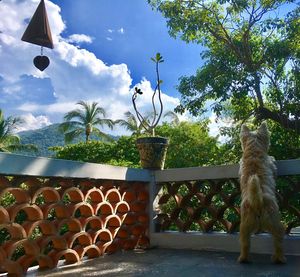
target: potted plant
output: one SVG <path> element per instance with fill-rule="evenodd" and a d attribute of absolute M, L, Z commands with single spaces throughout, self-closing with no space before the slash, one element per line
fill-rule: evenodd
<path fill-rule="evenodd" d="M 140 89 L 136 87 L 133 94 L 132 99 L 133 106 L 136 113 L 137 118 L 144 129 L 146 134 L 150 135 L 146 137 L 141 137 L 137 139 L 136 143 L 139 151 L 141 164 L 143 168 L 150 169 L 163 169 L 169 140 L 166 138 L 155 136 L 155 128 L 158 124 L 162 115 L 163 111 L 163 105 L 161 97 L 161 91 L 160 86 L 163 80 L 160 80 L 159 69 L 159 63 L 165 62 L 159 52 L 155 57 L 150 59 L 155 63 L 156 67 L 156 75 L 157 83 L 152 96 L 152 105 L 153 111 L 150 119 L 148 119 L 139 112 L 136 104 L 136 100 L 138 96 L 144 94 Z M 157 108 L 156 105 L 155 100 L 158 99 L 159 106 Z"/>

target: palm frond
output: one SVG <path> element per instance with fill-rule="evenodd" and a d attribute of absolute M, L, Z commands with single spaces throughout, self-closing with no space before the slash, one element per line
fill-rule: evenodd
<path fill-rule="evenodd" d="M 85 109 L 83 110 L 88 110 L 89 108 L 89 104 L 86 102 L 82 100 L 78 101 L 76 104 L 81 106 Z"/>
<path fill-rule="evenodd" d="M 95 110 L 95 114 L 99 115 L 97 114 L 99 114 L 103 116 L 104 117 L 106 117 L 106 112 L 104 108 L 98 106 Z"/>
<path fill-rule="evenodd" d="M 127 121 L 123 119 L 117 119 L 119 120 L 115 120 L 114 122 L 116 125 L 120 125 L 120 126 L 124 127 L 129 130 L 131 128 L 131 124 Z"/>
<path fill-rule="evenodd" d="M 126 112 L 125 115 L 126 118 L 128 123 L 130 124 L 128 125 L 131 125 L 133 129 L 137 130 L 139 125 L 138 122 L 138 120 L 135 115 L 130 112 Z"/>
<path fill-rule="evenodd" d="M 96 115 L 100 114 L 105 117 L 106 115 L 105 109 L 99 106 L 97 102 L 93 102 L 90 104 L 86 103 L 86 105 L 85 109 L 90 112 L 91 116 L 95 117 Z"/>
<path fill-rule="evenodd" d="M 113 138 L 107 134 L 101 131 L 99 130 L 101 129 L 95 128 L 94 129 L 94 135 L 95 135 L 99 138 L 103 139 L 107 141 L 113 141 Z"/>
<path fill-rule="evenodd" d="M 163 117 L 166 118 L 166 117 L 170 118 L 171 122 L 172 123 L 176 125 L 178 125 L 180 121 L 178 116 L 175 112 L 171 111 L 167 111 L 164 115 Z"/>
<path fill-rule="evenodd" d="M 7 135 L 3 140 L 2 138 L 2 142 L 8 145 L 11 144 L 20 144 L 20 137 L 18 135 L 14 135 L 10 134 L 12 135 Z"/>
<path fill-rule="evenodd" d="M 20 117 L 16 117 L 10 116 L 9 117 L 5 119 L 4 115 L 1 109 L 0 110 L 0 151 L 5 152 L 9 152 L 13 151 L 17 149 L 20 149 L 24 147 L 26 148 L 28 146 L 20 144 L 20 138 L 18 135 L 14 134 L 14 130 L 21 124 L 24 122 Z"/>
<path fill-rule="evenodd" d="M 123 127 L 127 130 L 134 133 L 137 133 L 139 129 L 138 123 L 137 119 L 134 114 L 129 111 L 128 111 L 124 113 L 125 118 L 126 118 L 125 120 L 123 119 L 116 120 L 115 123 L 118 124 Z"/>
<path fill-rule="evenodd" d="M 84 127 L 82 123 L 78 121 L 68 121 L 61 123 L 58 128 L 59 131 L 63 133 L 67 132 L 69 130 L 77 128 L 82 128 Z"/>
<path fill-rule="evenodd" d="M 111 129 L 113 129 L 114 123 L 114 121 L 110 119 L 105 119 L 97 118 L 96 120 L 95 118 L 94 125 L 107 126 Z"/>
<path fill-rule="evenodd" d="M 73 130 L 64 134 L 64 138 L 66 143 L 70 143 L 71 142 L 77 137 L 84 133 L 84 130 L 82 129 L 78 129 L 80 128 Z"/>
<path fill-rule="evenodd" d="M 76 119 L 80 121 L 84 122 L 85 118 L 85 116 L 81 110 L 77 109 L 75 110 L 73 110 L 65 114 L 64 119 L 66 121 L 70 121 L 74 119 Z"/>
<path fill-rule="evenodd" d="M 123 127 L 127 130 L 131 132 L 136 132 L 138 130 L 138 126 L 137 126 L 136 122 L 132 122 L 120 119 L 121 120 L 117 120 L 116 119 L 115 124 L 117 124 Z"/>
<path fill-rule="evenodd" d="M 16 130 L 18 126 L 24 122 L 20 117 L 13 117 L 11 116 L 5 119 L 3 112 L 0 109 L 0 137 L 5 137 L 10 135 L 13 134 L 14 130 Z"/>

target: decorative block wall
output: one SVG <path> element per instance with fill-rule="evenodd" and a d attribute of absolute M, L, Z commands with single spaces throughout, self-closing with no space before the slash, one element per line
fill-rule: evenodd
<path fill-rule="evenodd" d="M 148 234 L 149 215 L 148 208 L 149 195 L 147 183 L 134 182 L 76 179 L 19 177 L 15 176 L 0 176 L 0 272 L 19 275 L 25 274 L 30 266 L 37 265 L 41 268 L 55 268 L 60 260 L 65 260 L 65 263 L 75 263 L 86 257 L 95 258 L 107 253 L 113 253 L 121 249 L 126 250 L 133 249 L 137 247 L 147 247 L 149 243 Z"/>
<path fill-rule="evenodd" d="M 201 180 L 191 181 L 171 182 L 159 183 L 161 189 L 157 201 L 156 209 L 158 221 L 157 226 L 160 231 L 168 230 L 179 231 L 183 232 L 188 231 L 200 231 L 205 232 L 220 231 L 224 231 L 228 233 L 233 233 L 238 231 L 240 222 L 240 187 L 238 179 L 233 179 Z M 277 197 L 281 213 L 281 217 L 286 229 L 286 234 L 290 233 L 292 228 L 300 226 L 300 175 L 293 176 L 281 176 L 277 178 Z"/>

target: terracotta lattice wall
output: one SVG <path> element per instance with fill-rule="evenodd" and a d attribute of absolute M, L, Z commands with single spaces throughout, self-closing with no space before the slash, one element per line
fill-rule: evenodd
<path fill-rule="evenodd" d="M 159 184 L 161 188 L 156 202 L 157 222 L 156 228 L 161 231 L 167 230 L 180 231 L 200 231 L 204 232 L 219 231 L 224 231 L 228 233 L 233 233 L 238 231 L 240 222 L 240 195 L 239 182 L 237 178 L 229 178 L 225 179 L 215 179 L 190 181 L 170 182 L 164 182 Z M 286 233 L 289 234 L 294 227 L 300 226 L 300 175 L 293 176 L 280 176 L 277 180 L 277 196 L 283 222 L 286 227 Z"/>
<path fill-rule="evenodd" d="M 26 272 L 30 266 L 37 265 L 41 268 L 52 268 L 57 266 L 59 261 L 64 259 L 66 263 L 76 263 L 85 257 L 94 258 L 107 253 L 112 253 L 121 249 L 128 250 L 137 247 L 144 247 L 149 244 L 148 233 L 149 216 L 148 209 L 149 196 L 147 183 L 137 182 L 52 178 L 45 178 L 6 176 L 0 176 L 0 195 L 1 199 L 0 214 L 0 272 L 20 275 Z"/>

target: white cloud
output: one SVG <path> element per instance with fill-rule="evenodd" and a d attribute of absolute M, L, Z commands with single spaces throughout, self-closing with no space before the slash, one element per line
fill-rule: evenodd
<path fill-rule="evenodd" d="M 1 50 L 0 55 L 1 64 L 0 65 L 0 73 L 6 81 L 14 82 L 18 80 L 19 76 L 23 74 L 36 75 L 41 75 L 37 69 L 32 65 L 32 61 L 35 56 L 40 54 L 40 47 L 36 45 L 31 44 L 21 41 L 21 38 L 27 26 L 26 22 L 31 18 L 39 2 L 35 0 L 31 0 L 29 1 L 1 1 L 0 18 L 1 18 L 0 25 L 0 29 L 2 32 L 0 35 Z M 53 41 L 56 45 L 59 39 L 59 34 L 66 28 L 60 15 L 60 8 L 56 5 L 49 1 L 45 1 L 48 14 L 49 23 L 51 28 Z M 47 55 L 51 50 L 45 49 L 43 54 Z"/>
<path fill-rule="evenodd" d="M 146 114 L 148 113 L 152 113 L 153 111 L 152 102 L 152 98 L 154 91 L 154 90 L 151 85 L 150 81 L 145 78 L 143 78 L 140 83 L 136 84 L 134 87 L 140 88 L 143 93 L 142 95 L 138 95 L 136 102 L 137 106 L 137 108 Z M 161 93 L 161 97 L 163 105 L 163 111 L 164 113 L 168 111 L 173 111 L 175 107 L 179 104 L 179 99 L 171 96 L 169 96 L 162 91 Z M 155 103 L 158 113 L 160 110 L 160 105 L 158 97 L 158 93 L 157 91 L 155 98 Z M 186 119 L 186 115 L 184 115 L 179 117 L 179 118 L 183 120 Z M 133 87 L 130 91 L 130 97 L 132 94 L 134 89 Z"/>
<path fill-rule="evenodd" d="M 60 58 L 74 67 L 77 67 L 82 66 L 88 69 L 93 73 L 95 74 L 99 74 L 100 72 L 108 70 L 108 68 L 101 60 L 97 59 L 97 58 L 94 53 L 90 52 L 85 49 L 79 49 L 75 46 L 63 41 L 62 40 L 57 46 L 55 51 L 59 54 Z"/>
<path fill-rule="evenodd" d="M 42 115 L 35 117 L 33 114 L 29 113 L 21 116 L 21 117 L 24 122 L 21 126 L 19 126 L 17 130 L 18 132 L 23 131 L 35 129 L 38 129 L 49 125 L 52 124 L 48 117 L 43 115 Z"/>
<path fill-rule="evenodd" d="M 26 102 L 24 104 L 20 105 L 17 109 L 24 112 L 36 112 L 41 110 L 42 108 L 42 106 L 34 103 L 30 103 Z"/>
<path fill-rule="evenodd" d="M 106 37 L 106 40 L 110 41 L 114 40 L 110 37 Z"/>
<path fill-rule="evenodd" d="M 125 112 L 129 110 L 133 111 L 131 102 L 132 90 L 132 80 L 127 64 L 119 64 L 107 65 L 98 57 L 94 53 L 83 48 L 79 48 L 70 43 L 69 39 L 73 39 L 73 42 L 88 42 L 91 38 L 84 34 L 74 34 L 67 38 L 62 37 L 66 26 L 60 14 L 60 7 L 49 1 L 45 1 L 54 44 L 54 50 L 44 49 L 44 54 L 50 58 L 50 66 L 42 73 L 32 65 L 32 59 L 41 52 L 39 46 L 20 41 L 20 38 L 26 28 L 25 20 L 31 17 L 38 4 L 38 0 L 28 0 L 26 1 L 7 1 L 1 2 L 0 17 L 0 28 L 3 32 L 0 36 L 1 43 L 0 56 L 0 76 L 5 80 L 5 86 L 11 88 L 10 93 L 15 95 L 22 90 L 20 76 L 27 75 L 37 78 L 46 78 L 51 81 L 51 88 L 52 102 L 43 101 L 44 105 L 38 100 L 24 98 L 24 100 L 20 106 L 12 105 L 17 114 L 24 113 L 28 123 L 26 128 L 35 128 L 55 122 L 61 122 L 64 114 L 72 109 L 76 108 L 76 104 L 79 100 L 99 102 L 100 106 L 106 109 L 107 117 L 115 119 L 122 118 Z M 146 93 L 139 99 L 139 106 L 143 112 L 151 111 L 151 99 L 153 90 L 149 81 L 144 77 L 137 85 Z M 164 102 L 164 111 L 172 110 L 179 102 L 178 98 L 171 97 L 163 93 L 162 98 Z M 119 28 L 118 33 L 124 33 L 124 28 Z M 109 28 L 109 34 L 115 31 Z M 0 99 L 5 95 L 0 92 Z M 55 91 L 55 98 L 52 96 Z"/>
<path fill-rule="evenodd" d="M 16 42 L 15 38 L 9 35 L 5 34 L 1 34 L 0 41 L 5 44 L 10 45 L 14 45 L 12 44 Z"/>
<path fill-rule="evenodd" d="M 142 81 L 134 86 L 138 88 L 143 92 L 143 95 L 139 95 L 138 98 L 137 102 L 140 107 L 142 107 L 152 103 L 151 101 L 154 90 L 151 85 L 150 81 L 148 81 L 145 77 L 141 80 Z M 178 105 L 179 103 L 179 99 L 174 97 L 169 96 L 161 91 L 162 92 L 161 96 L 163 103 L 163 105 L 168 107 L 170 106 L 174 107 Z M 157 95 L 158 97 L 158 91 L 155 98 L 156 99 L 156 103 L 160 103 L 158 101 Z M 133 87 L 129 93 L 133 93 L 134 88 Z"/>
<path fill-rule="evenodd" d="M 91 43 L 93 42 L 93 38 L 87 35 L 83 34 L 72 34 L 74 35 L 70 35 L 66 40 L 67 42 L 80 44 L 81 43 Z"/>
<path fill-rule="evenodd" d="M 125 31 L 123 27 L 122 27 L 116 31 L 118 31 L 118 33 L 123 34 L 125 33 Z"/>
<path fill-rule="evenodd" d="M 27 0 L 25 5 L 16 1 L 4 2 L 4 7 L 0 11 L 1 22 L 17 21 L 19 27 L 11 30 L 8 27 L 3 29 L 4 34 L 0 34 L 0 38 L 2 42 L 2 50 L 0 53 L 1 62 L 0 67 L 0 74 L 7 80 L 15 81 L 23 74 L 41 77 L 49 77 L 54 83 L 60 87 L 64 87 L 63 92 L 59 89 L 54 88 L 57 97 L 63 96 L 66 90 L 72 91 L 74 86 L 79 89 L 84 84 L 86 89 L 88 82 L 93 85 L 100 80 L 110 83 L 105 86 L 119 91 L 120 80 L 126 81 L 126 86 L 130 85 L 131 79 L 126 65 L 123 64 L 107 66 L 93 53 L 85 49 L 80 49 L 61 38 L 61 34 L 65 27 L 60 14 L 60 8 L 49 1 L 46 1 L 48 16 L 51 27 L 55 50 L 44 49 L 45 55 L 49 56 L 50 60 L 50 66 L 45 70 L 43 76 L 38 70 L 33 67 L 32 62 L 33 57 L 39 54 L 40 51 L 38 46 L 23 42 L 19 39 L 26 28 L 26 24 L 24 24 L 24 20 L 32 15 L 38 3 L 33 0 Z M 74 99 L 79 100 L 83 91 L 79 94 L 72 93 Z M 11 44 L 6 39 L 9 34 L 16 43 Z M 96 85 L 102 85 L 101 82 Z"/>
<path fill-rule="evenodd" d="M 34 103 L 25 102 L 25 103 L 18 107 L 18 110 L 25 112 L 42 113 L 44 113 L 43 112 L 51 115 L 56 114 L 60 114 L 61 116 L 67 112 L 71 110 L 76 108 L 76 102 L 60 102 L 52 104 L 46 105 L 42 105 Z"/>
<path fill-rule="evenodd" d="M 3 93 L 6 94 L 10 95 L 15 94 L 21 91 L 21 89 L 22 89 L 20 85 L 16 85 L 15 84 L 5 87 L 3 87 Z"/>
<path fill-rule="evenodd" d="M 107 32 L 111 34 L 115 33 L 116 32 L 123 35 L 125 32 L 124 28 L 122 27 L 116 30 L 112 29 L 107 29 Z M 107 37 L 106 39 L 108 40 L 112 40 L 111 37 Z"/>
<path fill-rule="evenodd" d="M 223 119 L 217 118 L 216 114 L 214 113 L 212 113 L 209 118 L 210 122 L 208 126 L 209 126 L 209 134 L 212 136 L 219 136 L 219 141 L 221 142 L 225 142 L 227 138 L 226 136 L 221 136 L 220 133 L 220 128 L 223 127 L 232 127 L 233 123 L 232 120 L 228 119 Z"/>

